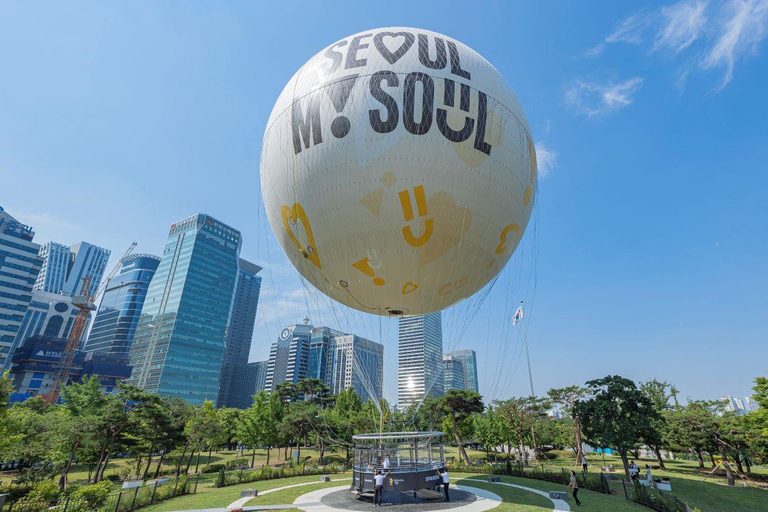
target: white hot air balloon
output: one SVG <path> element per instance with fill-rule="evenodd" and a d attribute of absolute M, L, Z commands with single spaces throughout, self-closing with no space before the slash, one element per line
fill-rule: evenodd
<path fill-rule="evenodd" d="M 382 28 L 353 35 L 328 46 L 304 64 L 285 86 L 272 111 L 264 136 L 260 167 L 264 206 L 273 231 L 291 262 L 310 283 L 335 300 L 359 310 L 380 315 L 423 314 L 440 310 L 474 294 L 498 274 L 513 254 L 530 219 L 537 188 L 536 157 L 530 129 L 519 102 L 506 81 L 490 63 L 466 45 L 438 33 L 414 28 Z"/>

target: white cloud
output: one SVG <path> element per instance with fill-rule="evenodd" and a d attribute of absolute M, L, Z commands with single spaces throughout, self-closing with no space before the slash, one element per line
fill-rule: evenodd
<path fill-rule="evenodd" d="M 601 84 L 593 82 L 577 81 L 566 93 L 566 100 L 570 105 L 589 117 L 595 117 L 619 110 L 631 104 L 634 100 L 633 96 L 639 89 L 643 81 L 642 77 L 635 77 L 624 81 Z"/>
<path fill-rule="evenodd" d="M 687 48 L 702 36 L 707 20 L 705 13 L 709 2 L 700 0 L 684 0 L 675 4 L 661 8 L 658 26 L 653 50 L 670 49 L 676 54 Z"/>
<path fill-rule="evenodd" d="M 643 35 L 648 28 L 652 25 L 654 16 L 647 13 L 641 12 L 629 17 L 617 25 L 615 29 L 605 38 L 605 43 L 612 43 L 623 42 L 633 44 L 640 44 L 643 40 Z"/>
<path fill-rule="evenodd" d="M 557 153 L 546 146 L 544 142 L 538 142 L 535 146 L 538 175 L 543 178 L 549 176 L 553 169 L 558 166 L 557 159 Z"/>
<path fill-rule="evenodd" d="M 718 89 L 723 88 L 732 80 L 735 63 L 742 57 L 748 54 L 757 52 L 760 44 L 766 36 L 766 28 L 768 24 L 768 0 L 729 0 L 724 7 L 716 28 L 717 37 L 713 46 L 709 48 L 702 62 L 702 67 L 706 69 L 725 68 L 725 75 Z"/>
<path fill-rule="evenodd" d="M 17 212 L 13 215 L 21 222 L 32 227 L 34 229 L 45 229 L 55 231 L 80 231 L 83 229 L 81 226 L 58 217 L 52 215 L 48 213 L 27 213 Z"/>

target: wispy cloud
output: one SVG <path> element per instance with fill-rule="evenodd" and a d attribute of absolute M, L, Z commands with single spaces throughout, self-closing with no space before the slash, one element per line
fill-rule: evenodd
<path fill-rule="evenodd" d="M 718 90 L 723 88 L 732 80 L 735 63 L 746 54 L 756 54 L 760 44 L 766 36 L 766 30 L 768 23 L 768 0 L 731 0 L 723 8 L 723 15 L 717 29 L 717 35 L 715 43 L 707 52 L 702 62 L 704 69 L 725 68 L 725 74 Z"/>
<path fill-rule="evenodd" d="M 543 178 L 549 176 L 554 168 L 558 167 L 557 158 L 557 153 L 546 146 L 545 142 L 538 142 L 535 146 L 536 152 L 537 168 L 539 176 Z"/>
<path fill-rule="evenodd" d="M 605 43 L 613 43 L 622 42 L 632 44 L 639 44 L 643 42 L 644 33 L 650 28 L 654 20 L 655 15 L 645 12 L 640 12 L 627 18 L 618 24 L 614 29 L 605 39 Z"/>
<path fill-rule="evenodd" d="M 724 75 L 717 91 L 723 88 L 732 80 L 736 63 L 747 55 L 755 54 L 768 34 L 768 0 L 681 0 L 653 11 L 643 10 L 628 17 L 617 24 L 613 30 L 596 45 L 586 50 L 583 55 L 589 57 L 598 57 L 608 45 L 616 43 L 627 43 L 638 45 L 645 43 L 648 31 L 654 33 L 648 53 L 669 53 L 675 58 L 690 48 L 693 52 L 675 72 L 677 89 L 689 78 L 691 70 L 698 67 L 707 70 L 723 69 Z"/>
<path fill-rule="evenodd" d="M 705 12 L 709 2 L 698 0 L 682 1 L 672 5 L 661 8 L 653 51 L 668 49 L 676 54 L 687 48 L 703 35 L 707 19 Z"/>
<path fill-rule="evenodd" d="M 622 81 L 605 83 L 604 84 L 579 80 L 566 92 L 566 99 L 569 104 L 588 117 L 598 117 L 621 109 L 631 104 L 634 100 L 633 95 L 640 89 L 643 80 L 640 76 Z"/>
<path fill-rule="evenodd" d="M 20 222 L 32 226 L 33 229 L 45 229 L 53 231 L 82 231 L 83 229 L 80 225 L 73 223 L 61 218 L 52 215 L 48 213 L 25 213 L 16 211 L 14 215 Z"/>

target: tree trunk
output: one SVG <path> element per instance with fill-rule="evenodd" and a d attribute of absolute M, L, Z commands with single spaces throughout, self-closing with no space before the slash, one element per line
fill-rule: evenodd
<path fill-rule="evenodd" d="M 301 445 L 299 439 L 296 440 L 297 454 L 297 463 L 301 456 Z"/>
<path fill-rule="evenodd" d="M 457 430 L 456 417 L 455 413 L 451 413 L 451 419 L 453 434 L 458 446 L 459 454 L 465 464 L 469 465 L 469 460 Z"/>
<path fill-rule="evenodd" d="M 154 477 L 156 479 L 159 477 L 162 465 L 163 462 L 167 452 L 167 450 L 163 450 L 163 451 L 158 462 Z"/>
<path fill-rule="evenodd" d="M 577 418 L 574 418 L 574 430 L 576 446 L 576 465 L 579 466 L 583 455 L 582 444 L 582 438 L 580 422 Z"/>
<path fill-rule="evenodd" d="M 699 465 L 699 468 L 704 469 L 704 462 L 701 449 L 698 449 L 698 447 L 695 451 L 696 453 Z"/>
<path fill-rule="evenodd" d="M 104 461 L 102 465 L 100 473 L 97 481 L 102 481 L 104 478 L 104 474 L 108 465 L 112 453 L 113 453 L 117 435 L 114 435 L 110 441 L 110 445 L 108 450 Z"/>
<path fill-rule="evenodd" d="M 255 463 L 256 449 L 254 445 L 252 455 L 251 467 L 252 469 L 255 465 Z"/>
<path fill-rule="evenodd" d="M 629 470 L 629 463 L 627 455 L 627 451 L 621 448 L 617 448 L 620 454 L 624 468 L 626 477 L 628 482 L 632 482 L 631 476 Z"/>
<path fill-rule="evenodd" d="M 142 480 L 146 480 L 148 477 L 148 475 L 152 460 L 152 454 L 154 450 L 154 446 L 151 446 L 148 454 L 146 466 L 142 478 Z"/>
<path fill-rule="evenodd" d="M 267 454 L 266 465 L 269 466 L 270 462 L 270 453 L 271 449 L 270 445 L 267 445 Z"/>
<path fill-rule="evenodd" d="M 80 440 L 78 438 L 78 442 L 73 443 L 69 458 L 63 469 L 59 482 L 60 491 L 64 490 L 67 484 L 67 475 L 71 467 L 76 451 L 80 444 Z"/>
<path fill-rule="evenodd" d="M 191 465 L 191 462 L 193 458 L 195 453 L 195 449 L 193 448 L 188 459 L 185 471 L 185 475 L 189 473 L 189 469 Z"/>
<path fill-rule="evenodd" d="M 745 464 L 747 469 L 747 474 L 751 474 L 751 463 L 749 459 L 749 456 L 745 456 L 744 461 Z"/>
<path fill-rule="evenodd" d="M 735 486 L 735 482 L 733 474 L 724 449 L 721 442 L 719 428 L 715 430 L 715 441 L 723 461 L 723 465 L 725 468 L 728 486 L 733 487 Z"/>
<path fill-rule="evenodd" d="M 185 456 L 190 443 L 188 440 L 184 447 L 184 449 L 180 457 L 179 458 L 176 471 L 177 478 L 180 474 L 181 468 L 182 463 L 183 465 L 183 460 Z"/>
<path fill-rule="evenodd" d="M 735 459 L 736 459 L 737 469 L 740 474 L 744 474 L 744 470 L 742 464 L 741 455 L 738 453 L 737 452 Z"/>
<path fill-rule="evenodd" d="M 209 448 L 208 456 L 207 460 L 206 465 L 210 465 L 211 454 L 212 452 L 212 448 Z M 242 457 L 242 453 L 241 451 L 241 455 Z"/>
<path fill-rule="evenodd" d="M 198 473 L 199 471 L 200 452 L 201 451 L 198 451 L 196 459 L 196 462 L 195 473 Z"/>
<path fill-rule="evenodd" d="M 529 462 L 527 451 L 525 449 L 523 436 L 521 432 L 518 432 L 518 447 L 520 455 L 521 461 L 523 461 L 526 466 L 528 466 Z"/>
<path fill-rule="evenodd" d="M 653 449 L 661 470 L 666 470 L 660 451 L 660 449 L 658 446 L 654 446 Z"/>
<path fill-rule="evenodd" d="M 714 470 L 717 466 L 717 464 L 714 457 L 714 454 L 710 452 L 709 455 L 712 467 Z"/>
<path fill-rule="evenodd" d="M 323 461 L 325 449 L 325 445 L 324 441 L 321 437 L 319 440 L 320 448 L 319 460 L 319 464 L 323 465 Z"/>
<path fill-rule="evenodd" d="M 90 466 L 89 469 L 89 481 L 94 484 L 98 482 L 98 477 L 101 467 L 102 463 L 107 447 L 107 442 L 103 443 L 97 465 L 96 464 L 95 474 L 92 474 Z M 93 475 L 93 481 L 90 480 Z"/>

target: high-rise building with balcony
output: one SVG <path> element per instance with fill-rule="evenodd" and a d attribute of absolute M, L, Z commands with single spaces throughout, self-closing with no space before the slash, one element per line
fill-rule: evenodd
<path fill-rule="evenodd" d="M 34 233 L 31 227 L 22 224 L 0 207 L 0 368 L 10 368 L 11 354 L 16 346 L 15 341 L 32 297 L 32 289 L 41 269 L 43 260 L 38 254 L 40 246 L 33 242 Z"/>
<path fill-rule="evenodd" d="M 244 409 L 251 405 L 255 383 L 246 383 L 251 379 L 255 380 L 248 363 L 261 286 L 261 278 L 257 274 L 262 268 L 241 258 L 239 262 L 238 278 L 233 297 L 226 339 L 226 345 L 220 378 L 217 406 L 230 407 Z"/>
<path fill-rule="evenodd" d="M 442 356 L 443 352 L 441 317 L 440 311 L 431 314 L 402 317 L 399 321 L 398 368 L 398 407 L 405 407 L 418 403 L 427 395 L 438 397 L 442 395 L 444 385 Z"/>
<path fill-rule="evenodd" d="M 132 254 L 122 261 L 120 269 L 107 285 L 84 349 L 89 352 L 105 352 L 121 354 L 128 354 L 135 332 L 150 283 L 160 262 L 160 257 L 147 254 Z"/>
<path fill-rule="evenodd" d="M 133 372 L 129 382 L 159 395 L 180 397 L 192 404 L 201 404 L 207 399 L 216 401 L 218 393 L 220 372 L 225 349 L 225 338 L 239 266 L 238 261 L 242 242 L 240 232 L 206 214 L 197 214 L 171 225 L 164 251 L 160 263 L 150 284 L 129 353 Z"/>

